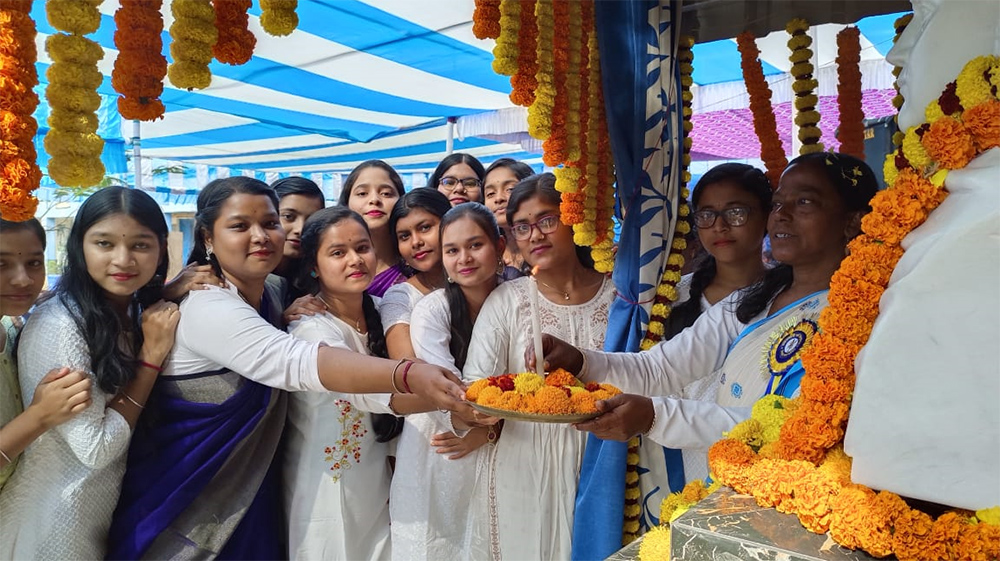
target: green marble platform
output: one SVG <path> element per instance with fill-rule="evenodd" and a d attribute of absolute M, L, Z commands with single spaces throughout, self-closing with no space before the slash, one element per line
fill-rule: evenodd
<path fill-rule="evenodd" d="M 827 535 L 817 535 L 803 528 L 794 515 L 779 513 L 773 509 L 760 508 L 751 496 L 737 494 L 727 488 L 723 488 L 701 502 L 671 524 L 671 560 L 676 561 L 864 561 L 875 559 L 865 553 L 840 547 Z M 639 540 L 638 540 L 609 557 L 607 561 L 638 561 Z"/>

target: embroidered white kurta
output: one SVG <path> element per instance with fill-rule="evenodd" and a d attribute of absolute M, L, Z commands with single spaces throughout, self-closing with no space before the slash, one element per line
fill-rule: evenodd
<path fill-rule="evenodd" d="M 376 442 L 368 412 L 390 413 L 387 394 L 349 394 L 307 391 L 290 393 L 285 439 L 283 495 L 289 526 L 289 559 L 315 559 L 352 561 L 389 559 L 391 555 L 388 500 L 391 475 L 387 461 L 388 444 Z M 289 327 L 290 333 L 303 340 L 317 342 L 367 355 L 368 334 L 361 335 L 351 326 L 328 312 L 292 322 Z"/>
<path fill-rule="evenodd" d="M 17 469 L 6 485 L 0 498 L 0 559 L 103 559 L 112 515 L 118 499 L 131 432 L 127 420 L 106 405 L 113 396 L 102 391 L 93 378 L 90 405 L 78 415 L 41 435 L 22 455 Z M 37 306 L 21 334 L 18 351 L 20 383 L 24 404 L 31 404 L 37 384 L 51 369 L 65 366 L 91 373 L 91 361 L 87 345 L 68 310 L 58 296 Z"/>
<path fill-rule="evenodd" d="M 490 530 L 490 547 L 494 559 L 519 560 L 536 559 L 557 560 L 570 558 L 574 509 L 580 469 L 587 436 L 569 425 L 559 425 L 506 421 L 497 445 L 480 456 L 485 465 L 476 486 L 485 489 L 489 500 L 476 505 L 477 524 L 487 523 Z M 464 372 L 469 379 L 526 371 L 524 352 L 532 336 L 528 290 L 535 290 L 532 281 L 526 277 L 504 283 L 489 296 L 477 319 Z M 611 279 L 605 279 L 596 295 L 586 303 L 569 306 L 557 304 L 539 295 L 541 330 L 581 348 L 603 349 L 609 311 L 615 292 Z"/>

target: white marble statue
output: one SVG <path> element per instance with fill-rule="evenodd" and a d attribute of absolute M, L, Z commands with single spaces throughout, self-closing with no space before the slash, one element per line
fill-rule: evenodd
<path fill-rule="evenodd" d="M 950 195 L 928 220 L 904 239 L 905 252 L 880 303 L 880 312 L 869 342 L 856 359 L 857 383 L 844 448 L 854 458 L 853 481 L 906 496 L 961 508 L 978 509 L 1000 504 L 1000 148 L 993 148 L 972 161 L 966 168 L 950 172 L 945 185 Z M 966 62 L 977 56 L 1000 53 L 1000 2 L 993 0 L 913 0 L 914 18 L 886 59 L 903 68 L 898 82 L 905 101 L 898 118 L 901 130 L 924 122 L 924 109 L 955 78 Z"/>

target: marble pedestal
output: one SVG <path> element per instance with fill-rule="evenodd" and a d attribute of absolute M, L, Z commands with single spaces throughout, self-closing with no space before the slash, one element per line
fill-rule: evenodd
<path fill-rule="evenodd" d="M 759 507 L 751 496 L 735 494 L 730 488 L 723 488 L 701 502 L 671 524 L 671 560 L 679 561 L 858 561 L 875 559 L 862 552 L 839 547 L 828 535 L 817 535 L 803 528 L 794 515 L 779 513 L 775 510 Z M 639 546 L 637 541 L 610 557 L 608 561 L 637 561 Z"/>

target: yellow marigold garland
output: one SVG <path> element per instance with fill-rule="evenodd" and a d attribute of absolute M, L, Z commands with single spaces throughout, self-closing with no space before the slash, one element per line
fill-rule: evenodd
<path fill-rule="evenodd" d="M 23 221 L 34 217 L 38 202 L 33 193 L 40 183 L 41 172 L 37 164 L 37 155 L 34 145 L 37 123 L 32 115 L 40 100 L 33 90 L 38 83 L 35 61 L 37 57 L 35 42 L 36 33 L 35 22 L 30 18 L 31 0 L 5 0 L 0 6 L 0 65 L 0 153 L 0 217 L 10 221 Z"/>
<path fill-rule="evenodd" d="M 499 7 L 500 18 L 499 22 L 500 30 L 493 50 L 494 60 L 492 64 L 493 69 L 498 75 L 512 76 L 517 72 L 519 55 L 518 39 L 520 31 L 520 0 L 501 0 Z"/>
<path fill-rule="evenodd" d="M 571 2 L 570 18 L 572 27 L 576 28 L 579 33 L 579 39 L 576 45 L 578 71 L 575 72 L 578 89 L 567 88 L 569 93 L 579 90 L 579 96 L 572 96 L 577 100 L 574 106 L 578 117 L 567 116 L 567 122 L 575 126 L 576 145 L 580 157 L 571 159 L 564 167 L 555 169 L 556 181 L 555 187 L 561 194 L 560 212 L 562 223 L 573 226 L 584 221 L 584 204 L 588 182 L 588 174 L 592 170 L 588 165 L 591 149 L 588 139 L 590 132 L 590 37 L 594 33 L 593 6 L 592 2 Z"/>
<path fill-rule="evenodd" d="M 528 109 L 527 121 L 529 134 L 536 139 L 544 141 L 549 138 L 552 126 L 552 115 L 556 101 L 556 87 L 554 73 L 554 16 L 554 0 L 536 0 L 535 7 L 535 17 L 537 36 L 535 41 L 536 47 L 536 63 L 534 99 Z M 561 160 L 550 164 L 548 158 L 545 163 L 551 166 L 560 164 Z"/>
<path fill-rule="evenodd" d="M 537 55 L 537 43 L 538 29 L 535 17 L 535 8 L 536 0 L 519 0 L 519 21 L 517 45 L 517 65 L 515 73 L 511 77 L 512 90 L 509 97 L 513 103 L 529 108 L 535 99 L 535 90 L 538 86 L 536 76 L 538 66 Z"/>
<path fill-rule="evenodd" d="M 634 437 L 629 440 L 626 458 L 626 466 L 625 489 L 624 495 L 625 501 L 623 515 L 623 529 L 622 546 L 627 545 L 639 537 L 640 521 L 642 509 L 640 504 L 641 492 L 639 485 L 638 463 L 639 459 L 639 437 Z"/>
<path fill-rule="evenodd" d="M 162 2 L 158 0 L 120 0 L 120 6 L 114 16 L 116 27 L 114 38 L 118 53 L 112 73 L 112 86 L 120 95 L 117 102 L 118 109 L 123 118 L 131 120 L 150 121 L 162 118 L 165 108 L 160 98 L 163 90 L 163 80 L 167 72 L 167 60 L 162 54 L 162 39 L 163 21 L 160 9 Z"/>
<path fill-rule="evenodd" d="M 670 559 L 670 524 L 696 504 L 719 488 L 720 484 L 716 481 L 707 486 L 700 480 L 693 480 L 685 485 L 682 491 L 669 494 L 661 503 L 659 516 L 660 520 L 659 525 L 647 532 L 640 547 L 639 554 L 640 561 L 664 561 Z"/>
<path fill-rule="evenodd" d="M 856 27 L 848 27 L 837 33 L 838 55 L 836 60 L 838 71 L 838 103 L 840 124 L 838 134 L 840 142 L 840 152 L 852 155 L 860 159 L 865 160 L 864 145 L 864 115 L 862 107 L 862 91 L 861 74 L 859 66 L 861 49 L 860 40 L 860 30 Z"/>
<path fill-rule="evenodd" d="M 204 89 L 211 84 L 211 73 L 208 65 L 214 56 L 212 50 L 219 36 L 215 26 L 215 14 L 210 0 L 172 0 L 171 11 L 175 19 L 170 28 L 172 42 L 169 48 L 174 61 L 168 66 L 168 78 L 174 86 L 184 89 Z"/>
<path fill-rule="evenodd" d="M 897 79 L 902 69 L 898 66 L 894 66 L 892 72 L 894 78 L 893 87 L 896 93 L 891 102 L 897 112 L 902 106 L 903 102 L 903 98 L 899 90 Z M 913 14 L 909 13 L 900 17 L 895 20 L 894 25 L 895 32 L 892 43 L 896 43 L 908 24 L 912 20 Z M 897 130 L 893 136 L 893 144 L 898 147 L 903 143 L 903 132 Z M 894 120 L 898 120 L 898 115 L 895 115 Z"/>
<path fill-rule="evenodd" d="M 103 48 L 80 33 L 94 32 L 100 21 L 97 0 L 62 0 L 46 3 L 48 20 L 61 31 L 71 32 L 50 35 L 46 41 L 46 49 L 53 62 L 47 71 L 48 85 L 46 89 L 46 97 L 50 107 L 49 130 L 44 139 L 45 148 L 50 157 L 48 171 L 53 181 L 62 186 L 94 186 L 103 179 L 106 170 L 100 158 L 105 142 L 96 134 L 98 123 L 96 114 L 101 102 L 97 89 L 104 78 L 96 65 L 104 56 Z"/>
<path fill-rule="evenodd" d="M 750 107 L 753 117 L 755 131 L 761 145 L 761 157 L 765 165 L 767 175 L 773 189 L 777 188 L 779 178 L 788 162 L 777 131 L 777 127 L 771 104 L 771 91 L 765 79 L 759 57 L 759 50 L 755 43 L 755 38 L 751 32 L 744 32 L 737 36 L 738 49 L 741 54 L 741 66 L 745 84 L 749 95 Z"/>
<path fill-rule="evenodd" d="M 475 8 L 473 16 L 473 35 L 479 39 L 486 39 L 488 38 L 497 39 L 501 32 L 501 13 L 500 8 L 501 4 L 501 0 L 475 0 Z"/>
<path fill-rule="evenodd" d="M 689 170 L 690 162 L 692 119 L 691 108 L 693 100 L 690 79 L 693 73 L 693 39 L 689 37 L 681 37 L 677 55 L 680 67 L 682 108 L 684 109 L 682 117 L 681 197 L 678 204 L 678 218 L 675 225 L 673 239 L 664 270 L 650 312 L 650 318 L 645 335 L 640 344 L 640 350 L 647 350 L 661 341 L 665 332 L 665 325 L 677 296 L 676 285 L 681 279 L 680 272 L 684 264 L 683 252 L 687 246 L 685 236 L 691 231 L 690 220 L 690 210 L 687 200 L 690 194 L 687 185 L 691 177 Z"/>
<path fill-rule="evenodd" d="M 863 549 L 875 556 L 895 555 L 900 559 L 994 559 L 1000 556 L 1000 524 L 994 515 L 1000 508 L 987 509 L 973 516 L 950 511 L 935 519 L 906 505 L 896 494 L 849 483 L 850 460 L 839 447 L 848 416 L 855 377 L 853 364 L 860 347 L 866 342 L 879 311 L 878 302 L 903 251 L 901 243 L 907 234 L 922 224 L 947 195 L 943 185 L 950 169 L 959 169 L 988 148 L 1000 146 L 1000 97 L 993 82 L 1000 76 L 1000 56 L 973 58 L 926 112 L 933 121 L 910 129 L 910 153 L 915 142 L 924 148 L 918 167 L 909 156 L 906 140 L 888 159 L 894 170 L 890 189 L 878 193 L 872 201 L 873 210 L 862 221 L 863 234 L 849 244 L 850 253 L 830 282 L 829 304 L 818 320 L 822 331 L 802 357 L 805 373 L 799 398 L 791 402 L 795 409 L 781 427 L 778 441 L 755 448 L 754 431 L 737 427 L 709 450 L 709 462 L 715 478 L 739 492 L 753 495 L 760 504 L 796 513 L 804 526 L 814 532 L 829 531 L 834 540 L 846 547 Z"/>
<path fill-rule="evenodd" d="M 581 2 L 573 1 L 568 1 L 567 25 L 568 29 L 566 35 L 568 41 L 566 47 L 568 54 L 565 75 L 565 86 L 562 90 L 561 97 L 566 100 L 565 131 L 565 161 L 572 162 L 579 160 L 582 155 L 580 142 L 581 124 L 581 95 L 576 95 L 581 89 L 582 83 L 581 76 L 583 75 L 581 46 L 587 46 L 581 42 L 585 31 L 581 28 L 583 7 Z"/>
<path fill-rule="evenodd" d="M 241 65 L 249 61 L 253 54 L 256 43 L 256 38 L 248 28 L 249 17 L 247 12 L 253 3 L 249 0 L 213 0 L 213 5 L 215 12 L 215 26 L 218 32 L 218 39 L 212 48 L 215 58 L 222 63 L 233 65 Z"/>
<path fill-rule="evenodd" d="M 810 61 L 813 53 L 810 47 L 813 39 L 808 34 L 809 25 L 805 20 L 796 18 L 787 23 L 786 30 L 790 36 L 788 46 L 791 53 L 789 59 L 792 64 L 790 72 L 795 79 L 792 85 L 795 96 L 795 123 L 798 127 L 798 137 L 801 143 L 800 154 L 804 154 L 823 151 L 823 146 L 819 142 L 821 132 L 818 126 L 820 115 L 816 108 L 818 99 L 815 92 L 819 82 L 814 78 L 814 67 Z"/>
<path fill-rule="evenodd" d="M 295 10 L 298 4 L 297 0 L 260 0 L 261 14 L 260 19 L 260 23 L 264 31 L 273 36 L 285 36 L 290 34 L 297 28 L 299 21 Z"/>

